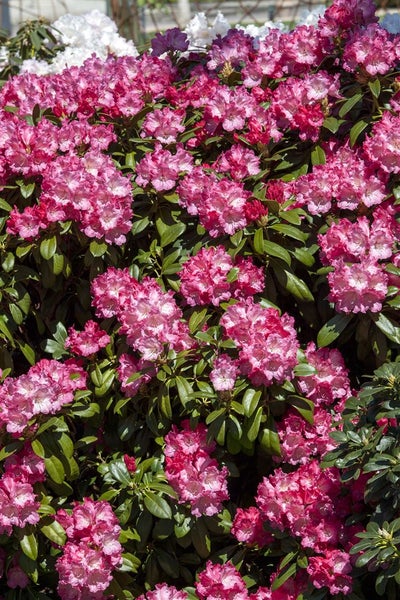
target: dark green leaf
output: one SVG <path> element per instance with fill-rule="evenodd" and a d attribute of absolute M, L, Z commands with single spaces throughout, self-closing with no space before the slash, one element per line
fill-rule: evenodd
<path fill-rule="evenodd" d="M 167 501 L 163 498 L 152 492 L 146 490 L 144 497 L 144 503 L 148 511 L 155 516 L 159 518 L 168 519 L 172 519 L 172 511 L 170 506 Z"/>
<path fill-rule="evenodd" d="M 387 317 L 383 313 L 379 313 L 379 315 L 373 315 L 373 319 L 376 325 L 385 335 L 389 339 L 398 344 L 400 344 L 400 327 L 398 323 Z"/>
<path fill-rule="evenodd" d="M 352 315 L 350 315 L 343 313 L 339 313 L 333 317 L 322 327 L 318 333 L 317 339 L 317 343 L 319 347 L 326 347 L 339 337 L 339 336 L 344 330 L 348 325 L 352 319 Z"/>

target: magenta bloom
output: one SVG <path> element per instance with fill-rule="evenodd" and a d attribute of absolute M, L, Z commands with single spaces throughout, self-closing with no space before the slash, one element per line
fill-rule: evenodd
<path fill-rule="evenodd" d="M 165 437 L 166 475 L 171 485 L 177 493 L 179 498 L 178 502 L 182 504 L 189 503 L 193 515 L 199 517 L 203 514 L 211 516 L 219 512 L 222 507 L 222 502 L 228 499 L 227 481 L 228 471 L 227 467 L 220 468 L 217 461 L 209 456 L 215 447 L 215 442 L 207 444 L 207 428 L 200 423 L 195 430 L 191 430 L 189 422 L 185 420 L 182 424 L 183 428 L 180 432 L 174 425 Z"/>
<path fill-rule="evenodd" d="M 248 600 L 248 595 L 245 583 L 242 577 L 236 568 L 230 563 L 223 564 L 213 563 L 209 560 L 206 565 L 206 569 L 199 574 L 196 586 L 196 592 L 201 600 Z"/>
<path fill-rule="evenodd" d="M 68 336 L 65 341 L 65 348 L 69 348 L 75 355 L 86 357 L 91 356 L 109 344 L 111 340 L 110 336 L 100 328 L 97 322 L 90 320 L 85 323 L 84 330 L 79 332 L 73 327 L 70 328 L 68 332 Z"/>

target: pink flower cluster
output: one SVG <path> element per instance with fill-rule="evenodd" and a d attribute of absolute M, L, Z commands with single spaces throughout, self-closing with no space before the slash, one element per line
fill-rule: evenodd
<path fill-rule="evenodd" d="M 389 278 L 380 261 L 391 258 L 395 243 L 399 238 L 399 227 L 394 217 L 394 211 L 382 206 L 375 209 L 373 222 L 370 224 L 367 217 L 358 217 L 356 221 L 352 222 L 344 218 L 331 225 L 325 235 L 319 235 L 322 262 L 333 266 L 334 270 L 327 275 L 331 291 L 328 300 L 335 302 L 336 310 L 348 313 L 353 312 L 379 312 L 382 307 L 382 302 L 387 294 Z"/>
<path fill-rule="evenodd" d="M 223 502 L 229 498 L 227 487 L 228 468 L 224 466 L 220 468 L 216 459 L 212 458 L 211 454 L 215 447 L 215 442 L 207 443 L 207 429 L 203 424 L 199 424 L 193 431 L 190 427 L 190 422 L 186 420 L 181 423 L 181 431 L 175 425 L 165 437 L 165 447 L 164 452 L 166 459 L 165 473 L 169 482 L 178 495 L 178 503 L 183 504 L 188 503 L 194 516 L 199 517 L 204 514 L 210 516 L 220 512 Z"/>
<path fill-rule="evenodd" d="M 234 387 L 236 379 L 239 373 L 240 368 L 239 361 L 231 358 L 227 353 L 221 353 L 214 359 L 211 371 L 209 377 L 216 391 L 225 391 L 232 390 Z"/>
<path fill-rule="evenodd" d="M 237 540 L 250 546 L 256 545 L 260 548 L 269 544 L 274 540 L 273 536 L 264 529 L 265 518 L 259 508 L 255 506 L 251 506 L 245 509 L 239 507 L 236 511 L 232 524 L 231 533 Z"/>
<path fill-rule="evenodd" d="M 338 400 L 342 406 L 351 393 L 348 368 L 347 369 L 342 355 L 339 350 L 328 348 L 319 348 L 317 349 L 314 342 L 310 342 L 305 349 L 305 356 L 309 365 L 311 365 L 317 371 L 311 375 L 298 377 L 297 383 L 301 393 L 314 402 L 316 406 L 326 407 L 331 405 Z"/>
<path fill-rule="evenodd" d="M 377 165 L 357 151 L 346 146 L 338 147 L 326 147 L 326 164 L 316 165 L 311 173 L 301 176 L 292 182 L 285 184 L 285 194 L 286 198 L 294 197 L 297 206 L 306 206 L 311 215 L 320 215 L 328 213 L 336 208 L 354 211 L 360 206 L 372 207 L 381 204 L 387 196 L 387 176 L 384 172 L 377 173 Z"/>
<path fill-rule="evenodd" d="M 313 458 L 321 458 L 329 451 L 335 448 L 336 445 L 330 437 L 333 427 L 333 417 L 329 412 L 322 408 L 316 408 L 314 412 L 314 419 L 312 425 L 305 421 L 305 419 L 294 410 L 290 410 L 277 425 L 277 431 L 280 439 L 281 457 L 282 462 L 294 465 L 297 464 L 306 464 Z"/>
<path fill-rule="evenodd" d="M 259 485 L 256 500 L 258 507 L 269 525 L 281 531 L 286 530 L 293 536 L 299 538 L 301 545 L 314 551 L 316 555 L 307 568 L 313 583 L 318 588 L 326 586 L 331 593 L 350 593 L 352 586 L 350 557 L 347 551 L 358 527 L 345 527 L 345 518 L 355 510 L 351 503 L 357 499 L 341 493 L 341 485 L 338 471 L 332 468 L 322 471 L 317 460 L 312 460 L 295 471 L 287 473 L 277 468 L 273 475 L 264 478 Z M 328 565 L 337 557 L 337 570 L 332 571 L 330 577 L 326 576 L 329 571 Z"/>
<path fill-rule="evenodd" d="M 180 292 L 190 306 L 212 304 L 217 307 L 222 301 L 228 301 L 231 297 L 238 298 L 244 298 L 263 291 L 264 287 L 264 272 L 263 268 L 255 266 L 251 258 L 246 258 L 239 257 L 234 259 L 228 254 L 223 246 L 219 245 L 211 248 L 203 248 L 194 256 L 189 258 L 184 264 L 180 273 L 181 286 Z"/>
<path fill-rule="evenodd" d="M 213 238 L 226 234 L 232 235 L 237 231 L 245 227 L 247 223 L 246 214 L 246 206 L 251 197 L 250 192 L 244 189 L 243 184 L 226 178 L 218 179 L 215 173 L 207 173 L 201 166 L 194 168 L 192 172 L 184 177 L 177 189 L 180 204 L 185 207 L 189 214 L 198 215 L 200 222 Z"/>
<path fill-rule="evenodd" d="M 271 95 L 271 103 L 270 110 L 279 130 L 284 131 L 288 129 L 298 129 L 300 139 L 316 141 L 319 136 L 320 129 L 325 119 L 326 106 L 331 98 L 339 98 L 339 85 L 338 76 L 333 76 L 324 71 L 320 71 L 315 74 L 307 74 L 303 78 L 291 77 L 282 82 Z"/>
<path fill-rule="evenodd" d="M 131 355 L 124 353 L 119 357 L 119 365 L 117 369 L 118 378 L 121 384 L 121 389 L 127 397 L 132 397 L 136 395 L 142 386 L 152 379 L 157 374 L 157 369 L 153 362 L 144 360 L 142 358 L 138 359 Z M 137 373 L 141 373 L 132 381 L 127 381 Z"/>
<path fill-rule="evenodd" d="M 381 119 L 374 124 L 370 135 L 365 140 L 363 146 L 366 155 L 371 162 L 385 174 L 398 174 L 400 171 L 400 135 L 399 128 L 400 118 L 399 114 L 400 110 L 400 106 L 397 101 L 393 104 L 397 114 L 393 114 L 389 111 L 385 111 L 382 115 Z"/>
<path fill-rule="evenodd" d="M 28 524 L 35 525 L 39 520 L 39 516 L 38 509 L 40 504 L 34 491 L 33 484 L 44 481 L 45 477 L 45 466 L 44 461 L 35 454 L 29 444 L 25 444 L 22 450 L 6 459 L 4 463 L 4 472 L 0 479 L 0 533 L 10 536 L 14 526 L 21 528 Z"/>
<path fill-rule="evenodd" d="M 299 347 L 293 318 L 287 314 L 280 315 L 277 309 L 271 308 L 264 308 L 259 304 L 254 302 L 251 297 L 228 306 L 219 323 L 223 326 L 226 335 L 234 341 L 239 350 L 240 369 L 242 374 L 247 376 L 254 385 L 270 385 L 274 382 L 280 383 L 292 377 L 292 371 L 297 362 L 297 351 Z"/>
<path fill-rule="evenodd" d="M 172 291 L 164 292 L 154 278 L 146 277 L 140 282 L 130 275 L 127 269 L 123 270 L 109 268 L 106 272 L 98 276 L 92 283 L 92 302 L 96 309 L 98 316 L 105 317 L 116 316 L 121 324 L 120 333 L 125 334 L 129 345 L 140 353 L 144 360 L 157 360 L 164 351 L 165 347 L 174 349 L 178 351 L 189 348 L 194 344 L 190 338 L 187 324 L 182 318 L 182 312 L 177 305 Z"/>
<path fill-rule="evenodd" d="M 78 331 L 72 326 L 68 331 L 68 336 L 65 341 L 65 348 L 70 349 L 75 355 L 86 357 L 93 355 L 101 349 L 105 347 L 110 343 L 111 339 L 109 335 L 101 329 L 97 322 L 89 319 L 85 324 L 83 331 Z"/>
<path fill-rule="evenodd" d="M 136 183 L 143 187 L 150 185 L 158 192 L 171 190 L 177 183 L 180 174 L 191 172 L 193 168 L 193 157 L 181 145 L 177 145 L 175 154 L 173 154 L 167 149 L 162 148 L 161 143 L 156 143 L 154 151 L 148 152 L 136 166 Z"/>
<path fill-rule="evenodd" d="M 68 540 L 64 547 L 62 556 L 57 560 L 56 565 L 59 576 L 58 592 L 62 600 L 99 600 L 104 598 L 104 592 L 108 587 L 112 579 L 112 571 L 122 563 L 122 548 L 118 540 L 120 529 L 120 525 L 109 504 L 105 501 L 95 501 L 89 498 L 85 498 L 82 504 L 75 501 L 71 515 L 64 509 L 59 510 L 56 519 L 65 529 Z"/>
<path fill-rule="evenodd" d="M 399 60 L 400 54 L 398 49 L 400 37 L 399 35 L 394 36 L 375 23 L 371 23 L 364 29 L 359 29 L 352 33 L 346 44 L 343 55 L 343 65 L 346 70 L 351 71 L 358 71 L 362 74 L 372 77 L 379 75 L 384 75 L 393 68 Z"/>
<path fill-rule="evenodd" d="M 38 415 L 56 414 L 63 406 L 73 401 L 75 391 L 86 387 L 86 372 L 72 360 L 61 363 L 55 360 L 42 359 L 29 369 L 27 373 L 15 378 L 6 378 L 0 388 L 0 427 L 4 427 L 12 435 L 18 436 L 24 432 L 32 418 Z"/>
<path fill-rule="evenodd" d="M 83 120 L 70 122 L 66 119 L 59 127 L 45 120 L 40 121 L 36 126 L 27 124 L 24 120 L 3 111 L 0 115 L 0 130 L 3 134 L 0 149 L 0 160 L 5 181 L 11 175 L 36 176 L 40 191 L 39 202 L 25 208 L 21 214 L 16 206 L 11 212 L 7 225 L 8 233 L 18 235 L 24 239 L 34 239 L 51 224 L 72 219 L 91 238 L 103 238 L 110 243 L 122 244 L 131 228 L 132 208 L 132 194 L 130 181 L 120 173 L 111 159 L 103 153 L 115 138 L 113 131 L 105 125 L 94 126 Z"/>

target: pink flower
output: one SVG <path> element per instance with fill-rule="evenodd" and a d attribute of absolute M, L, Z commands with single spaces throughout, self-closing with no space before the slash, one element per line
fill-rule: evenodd
<path fill-rule="evenodd" d="M 357 29 L 346 43 L 343 55 L 343 65 L 346 70 L 351 71 L 361 70 L 362 73 L 365 72 L 372 77 L 379 75 L 384 75 L 397 63 L 396 48 L 392 36 L 383 28 L 376 23 L 371 23 L 364 29 Z"/>
<path fill-rule="evenodd" d="M 281 382 L 292 377 L 292 369 L 297 363 L 297 351 L 299 347 L 292 317 L 286 314 L 280 316 L 278 310 L 271 308 L 264 308 L 259 304 L 255 303 L 251 297 L 228 306 L 220 321 L 226 335 L 234 341 L 239 350 L 239 357 L 241 372 L 248 377 L 256 385 L 270 385 L 273 381 Z"/>
<path fill-rule="evenodd" d="M 234 388 L 235 382 L 239 372 L 239 361 L 231 359 L 229 355 L 222 353 L 214 361 L 212 370 L 209 377 L 216 391 L 224 391 L 231 390 Z"/>
<path fill-rule="evenodd" d="M 203 248 L 194 256 L 189 258 L 184 264 L 180 273 L 181 284 L 180 293 L 184 296 L 187 303 L 191 306 L 209 304 L 217 306 L 223 301 L 227 301 L 232 297 L 245 297 L 262 291 L 264 287 L 264 270 L 255 266 L 250 258 L 246 259 L 242 258 L 233 259 L 226 251 L 222 245 L 214 247 Z"/>
<path fill-rule="evenodd" d="M 145 594 L 140 595 L 137 600 L 188 600 L 188 594 L 182 590 L 178 590 L 174 586 L 170 586 L 164 583 L 155 585 L 154 590 L 149 591 Z"/>
<path fill-rule="evenodd" d="M 352 578 L 350 574 L 352 569 L 350 558 L 349 554 L 341 550 L 334 549 L 330 550 L 326 550 L 323 556 L 310 556 L 307 571 L 309 573 L 312 584 L 317 588 L 327 587 L 332 595 L 342 593 L 346 595 L 350 593 L 352 589 Z"/>
<path fill-rule="evenodd" d="M 109 344 L 111 340 L 110 336 L 101 329 L 97 322 L 90 320 L 85 323 L 84 330 L 80 332 L 71 327 L 68 331 L 68 336 L 65 341 L 65 348 L 69 348 L 75 355 L 86 357 L 91 356 Z"/>
<path fill-rule="evenodd" d="M 335 303 L 336 310 L 340 312 L 351 313 L 379 312 L 382 307 L 382 303 L 388 291 L 388 277 L 381 267 L 372 259 L 367 259 L 358 263 L 346 264 L 342 259 L 338 259 L 335 263 L 333 272 L 328 273 L 328 279 L 330 287 L 330 293 L 327 300 Z"/>
<path fill-rule="evenodd" d="M 141 359 L 136 359 L 134 356 L 123 353 L 119 359 L 119 366 L 117 369 L 117 374 L 121 384 L 121 389 L 127 397 L 133 397 L 139 392 L 141 387 L 151 380 L 157 374 L 157 369 L 152 362 Z M 134 374 L 141 372 L 141 375 L 129 383 L 128 381 Z"/>
<path fill-rule="evenodd" d="M 193 158 L 181 145 L 177 145 L 176 153 L 172 154 L 169 150 L 162 148 L 160 143 L 156 143 L 154 151 L 146 154 L 136 166 L 136 183 L 141 186 L 145 187 L 151 184 L 156 191 L 168 191 L 175 187 L 178 181 L 180 173 L 191 173 L 193 166 Z"/>
<path fill-rule="evenodd" d="M 75 502 L 71 515 L 64 509 L 59 510 L 56 519 L 64 528 L 69 539 L 63 550 L 63 555 L 57 560 L 56 565 L 59 576 L 58 592 L 62 600 L 99 600 L 104 597 L 104 593 L 112 579 L 112 570 L 122 562 L 122 548 L 118 540 L 120 529 L 119 522 L 107 501 L 94 501 L 89 498 L 85 498 L 82 504 Z"/>
<path fill-rule="evenodd" d="M 148 113 L 143 121 L 141 137 L 152 136 L 160 142 L 164 144 L 168 144 L 175 143 L 179 134 L 186 130 L 183 124 L 182 126 L 182 120 L 185 113 L 181 110 L 173 110 L 167 106 L 161 109 L 155 109 Z"/>
<path fill-rule="evenodd" d="M 195 583 L 196 592 L 201 600 L 248 600 L 248 595 L 247 590 L 243 579 L 238 571 L 231 563 L 221 564 L 214 563 L 207 561 L 206 568 L 198 575 L 198 582 Z"/>
<path fill-rule="evenodd" d="M 240 181 L 247 177 L 258 174 L 260 171 L 260 158 L 255 154 L 253 150 L 238 144 L 230 146 L 230 149 L 222 153 L 217 159 L 213 166 L 219 172 L 228 172 L 233 180 Z"/>
<path fill-rule="evenodd" d="M 298 384 L 301 392 L 314 402 L 316 406 L 328 406 L 332 404 L 337 400 L 343 401 L 349 397 L 351 393 L 348 371 L 345 365 L 344 360 L 339 350 L 326 348 L 317 348 L 313 342 L 310 342 L 305 351 L 305 355 L 309 364 L 316 369 L 316 373 L 298 378 Z"/>
<path fill-rule="evenodd" d="M 266 531 L 263 526 L 265 520 L 260 510 L 256 507 L 253 506 L 246 509 L 238 508 L 236 511 L 232 526 L 231 533 L 238 541 L 243 542 L 249 545 L 256 545 L 260 548 L 274 541 L 273 536 Z"/>
<path fill-rule="evenodd" d="M 16 558 L 14 558 L 11 564 L 7 570 L 7 586 L 12 589 L 16 589 L 18 587 L 22 589 L 26 588 L 30 581 L 29 577 L 27 575 L 20 566 Z"/>
<path fill-rule="evenodd" d="M 165 437 L 166 446 L 164 451 L 166 458 L 166 466 L 165 471 L 169 482 L 178 494 L 180 504 L 189 503 L 193 515 L 199 517 L 203 514 L 211 516 L 221 511 L 222 502 L 228 499 L 227 482 L 228 470 L 226 466 L 220 469 L 217 461 L 209 456 L 216 444 L 208 444 L 206 440 L 207 434 L 206 428 L 200 424 L 195 430 L 191 431 L 189 421 L 182 422 L 183 429 L 179 432 L 175 425 Z"/>
<path fill-rule="evenodd" d="M 30 419 L 37 415 L 55 414 L 66 404 L 73 402 L 75 390 L 86 388 L 86 372 L 72 360 L 62 363 L 55 360 L 42 359 L 32 367 L 27 373 L 15 378 L 7 377 L 0 387 L 0 400 L 2 408 L 0 415 L 0 426 L 4 426 L 10 434 L 21 434 L 27 426 Z"/>
<path fill-rule="evenodd" d="M 305 464 L 315 457 L 321 458 L 329 451 L 333 450 L 336 445 L 330 437 L 333 426 L 331 414 L 322 408 L 316 408 L 314 414 L 314 422 L 311 426 L 305 419 L 293 410 L 289 411 L 277 425 L 277 429 L 281 444 L 281 458 L 284 463 L 293 464 Z"/>

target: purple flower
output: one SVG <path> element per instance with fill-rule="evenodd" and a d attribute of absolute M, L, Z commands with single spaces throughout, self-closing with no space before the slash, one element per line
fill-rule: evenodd
<path fill-rule="evenodd" d="M 189 42 L 185 33 L 177 27 L 166 30 L 165 34 L 157 33 L 151 42 L 152 52 L 152 56 L 159 56 L 168 51 L 180 51 L 182 52 L 187 50 L 189 46 Z"/>

